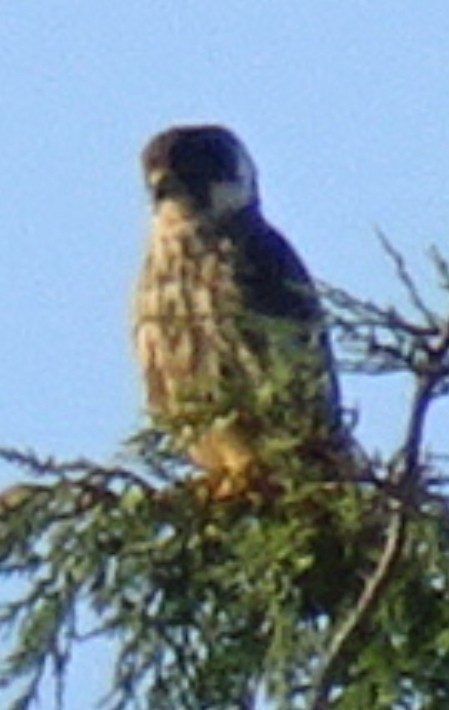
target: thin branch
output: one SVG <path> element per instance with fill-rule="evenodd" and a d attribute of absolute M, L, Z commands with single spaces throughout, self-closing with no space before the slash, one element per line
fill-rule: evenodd
<path fill-rule="evenodd" d="M 393 246 L 381 230 L 377 229 L 377 234 L 380 241 L 387 254 L 390 256 L 394 263 L 400 280 L 403 284 L 407 292 L 411 302 L 419 313 L 422 315 L 431 328 L 438 328 L 438 324 L 432 311 L 427 306 L 421 297 L 418 289 L 405 264 L 404 258 Z"/>
<path fill-rule="evenodd" d="M 320 294 L 336 308 L 342 311 L 345 315 L 336 319 L 336 324 L 351 324 L 356 331 L 363 327 L 380 326 L 390 330 L 395 329 L 415 337 L 426 338 L 438 336 L 440 330 L 436 322 L 429 324 L 414 323 L 391 306 L 381 307 L 370 301 L 363 300 L 348 293 L 343 289 L 321 281 L 319 285 Z M 331 312 L 330 319 L 332 325 L 333 319 Z"/>
<path fill-rule="evenodd" d="M 449 263 L 442 255 L 436 246 L 432 246 L 430 250 L 430 257 L 433 262 L 438 274 L 441 278 L 442 282 L 441 286 L 446 290 L 449 290 Z"/>
<path fill-rule="evenodd" d="M 70 461 L 58 461 L 51 457 L 44 458 L 38 456 L 32 451 L 23 451 L 10 447 L 0 447 L 0 459 L 24 469 L 35 476 L 56 476 L 60 481 L 61 477 L 80 474 L 109 484 L 113 480 L 136 484 L 146 487 L 150 487 L 145 479 L 129 469 L 119 466 L 105 466 L 85 458 L 81 458 Z"/>
<path fill-rule="evenodd" d="M 403 548 L 405 528 L 405 519 L 402 511 L 399 507 L 392 515 L 386 537 L 384 548 L 374 571 L 368 580 L 354 608 L 336 632 L 331 641 L 325 665 L 322 669 L 316 682 L 316 689 L 310 710 L 327 710 L 330 692 L 334 683 L 336 670 L 349 642 L 361 628 L 377 603 L 383 591 L 389 582 Z"/>
<path fill-rule="evenodd" d="M 403 451 L 404 463 L 402 469 L 396 468 L 396 472 L 392 472 L 393 482 L 400 487 L 407 481 L 407 489 L 415 488 L 420 472 L 420 450 L 422 442 L 426 417 L 430 404 L 433 398 L 433 392 L 439 379 L 437 375 L 429 374 L 419 380 L 417 386 L 408 425 Z M 398 480 L 394 480 L 395 474 Z"/>

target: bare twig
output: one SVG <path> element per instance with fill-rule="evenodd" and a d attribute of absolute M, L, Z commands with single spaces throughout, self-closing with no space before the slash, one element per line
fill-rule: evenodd
<path fill-rule="evenodd" d="M 382 231 L 378 229 L 377 234 L 380 241 L 387 254 L 390 256 L 394 263 L 400 280 L 403 284 L 407 292 L 411 302 L 419 313 L 423 316 L 425 320 L 431 328 L 438 327 L 434 314 L 427 306 L 421 296 L 418 288 L 410 274 L 407 268 L 403 257 L 393 246 Z"/>
<path fill-rule="evenodd" d="M 390 306 L 381 307 L 370 301 L 364 300 L 347 293 L 344 289 L 332 286 L 324 282 L 319 282 L 319 288 L 322 295 L 335 308 L 342 311 L 341 322 L 337 317 L 337 322 L 352 324 L 355 330 L 365 327 L 374 326 L 382 326 L 389 329 L 393 328 L 416 337 L 426 338 L 438 335 L 440 329 L 436 323 L 429 324 L 415 323 L 408 319 L 395 308 Z M 334 319 L 331 313 L 331 324 Z"/>
<path fill-rule="evenodd" d="M 424 363 L 430 364 L 429 355 L 433 355 L 436 343 L 440 342 L 443 324 L 434 317 L 433 322 L 415 323 L 396 309 L 391 307 L 381 307 L 368 301 L 358 299 L 342 290 L 322 284 L 321 291 L 329 306 L 329 325 L 334 332 L 336 339 L 343 347 L 343 354 L 339 359 L 339 365 L 345 372 L 358 372 L 372 375 L 402 372 L 421 374 Z M 420 298 L 416 287 L 414 292 L 414 303 Z"/>
<path fill-rule="evenodd" d="M 449 263 L 442 255 L 436 246 L 433 246 L 430 250 L 430 257 L 434 264 L 438 274 L 442 280 L 441 287 L 445 289 L 445 290 L 449 290 Z"/>

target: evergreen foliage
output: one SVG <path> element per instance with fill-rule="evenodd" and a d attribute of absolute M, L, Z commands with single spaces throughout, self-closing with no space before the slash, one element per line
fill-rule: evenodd
<path fill-rule="evenodd" d="M 1 608 L 0 627 L 10 634 L 11 648 L 1 667 L 0 688 L 14 685 L 18 697 L 7 710 L 34 709 L 43 676 L 53 670 L 56 705 L 63 708 L 64 682 L 74 647 L 101 636 L 114 637 L 116 651 L 109 693 L 102 703 L 107 710 L 261 710 L 446 710 L 449 706 L 449 520 L 445 492 L 447 459 L 424 448 L 424 429 L 432 403 L 449 393 L 449 310 L 438 315 L 425 304 L 401 256 L 384 241 L 413 307 L 411 315 L 358 299 L 341 290 L 323 286 L 334 334 L 342 349 L 342 367 L 370 376 L 401 371 L 411 376 L 415 392 L 402 442 L 389 454 L 360 458 L 359 476 L 336 480 L 334 470 L 310 471 L 305 463 L 287 460 L 277 428 L 275 441 L 266 443 L 276 453 L 281 487 L 269 498 L 257 487 L 229 500 L 211 500 L 201 478 L 190 474 L 186 463 L 171 452 L 166 440 L 153 430 L 138 432 L 114 466 L 83 460 L 64 462 L 13 449 L 0 449 L 3 462 L 21 469 L 25 480 L 0 495 L 0 571 L 3 578 L 19 579 L 21 592 Z M 449 290 L 449 265 L 436 251 L 431 256 L 444 296 Z"/>

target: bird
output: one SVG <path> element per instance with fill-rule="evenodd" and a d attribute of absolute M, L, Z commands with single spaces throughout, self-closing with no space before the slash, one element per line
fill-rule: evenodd
<path fill-rule="evenodd" d="M 169 434 L 175 446 L 201 471 L 210 496 L 219 499 L 242 495 L 254 487 L 270 493 L 281 485 L 288 469 L 305 478 L 335 474 L 335 463 L 347 446 L 338 378 L 324 311 L 312 276 L 287 239 L 265 219 L 261 203 L 257 167 L 245 144 L 234 132 L 218 124 L 172 126 L 153 137 L 142 151 L 143 170 L 152 205 L 150 233 L 133 299 L 133 339 L 146 393 L 146 409 L 156 425 Z"/>

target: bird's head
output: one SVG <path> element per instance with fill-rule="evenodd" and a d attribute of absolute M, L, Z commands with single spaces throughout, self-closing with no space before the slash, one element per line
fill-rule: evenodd
<path fill-rule="evenodd" d="M 223 127 L 212 125 L 175 127 L 157 135 L 143 151 L 142 158 L 146 181 L 153 199 L 156 212 L 169 201 L 194 214 L 205 214 L 217 218 L 234 214 L 242 209 L 258 203 L 257 176 L 255 166 L 245 147 L 233 133 Z"/>

